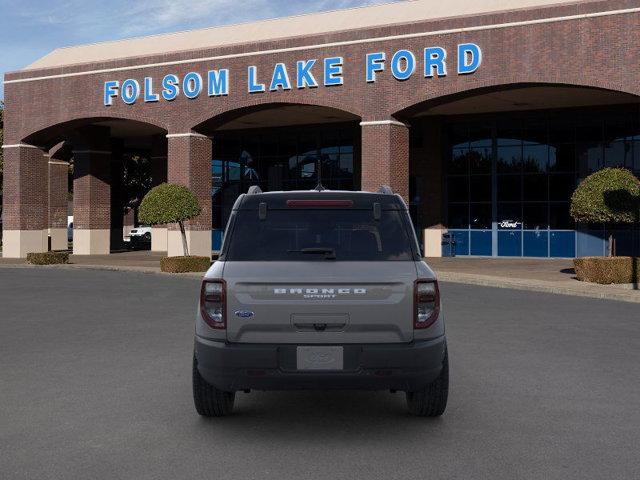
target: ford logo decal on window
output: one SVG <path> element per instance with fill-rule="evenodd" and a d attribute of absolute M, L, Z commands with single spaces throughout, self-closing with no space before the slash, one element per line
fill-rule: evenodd
<path fill-rule="evenodd" d="M 239 310 L 234 312 L 237 317 L 244 318 L 249 318 L 254 316 L 254 312 L 253 311 Z"/>

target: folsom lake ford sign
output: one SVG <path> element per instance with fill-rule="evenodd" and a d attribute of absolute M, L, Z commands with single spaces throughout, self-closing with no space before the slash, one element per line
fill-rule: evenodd
<path fill-rule="evenodd" d="M 117 98 L 126 104 L 132 105 L 139 101 L 145 103 L 174 100 L 182 94 L 189 99 L 195 99 L 203 95 L 214 97 L 230 95 L 231 73 L 229 69 L 213 69 L 206 72 L 189 72 L 181 78 L 175 74 L 168 74 L 161 78 L 147 77 L 140 79 L 111 80 L 104 82 L 103 97 L 105 106 L 111 106 Z M 447 50 L 439 46 L 427 47 L 421 53 L 421 62 L 414 52 L 405 49 L 397 50 L 389 60 L 385 52 L 377 52 L 366 54 L 364 61 L 366 66 L 364 82 L 375 83 L 378 77 L 388 69 L 393 77 L 399 81 L 407 80 L 415 75 L 420 62 L 422 76 L 427 78 L 448 76 L 448 64 L 455 63 L 457 75 L 473 74 L 482 65 L 482 52 L 480 47 L 473 43 L 462 43 L 457 46 L 457 55 L 454 63 L 449 61 Z M 270 71 L 261 71 L 255 66 L 249 66 L 241 83 L 252 94 L 310 88 L 339 86 L 344 84 L 344 69 L 348 68 L 343 57 L 336 56 L 319 59 L 305 59 L 296 62 L 295 70 L 289 71 L 285 63 L 276 63 Z"/>

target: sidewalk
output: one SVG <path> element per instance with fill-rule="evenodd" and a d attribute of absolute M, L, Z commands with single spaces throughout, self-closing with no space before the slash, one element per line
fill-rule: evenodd
<path fill-rule="evenodd" d="M 426 258 L 427 263 L 434 269 L 441 281 L 560 294 L 589 297 L 640 303 L 640 291 L 633 290 L 631 285 L 600 285 L 580 282 L 575 279 L 572 261 L 567 259 L 475 258 L 456 257 L 454 258 Z M 44 267 L 28 266 L 24 260 L 6 259 L 0 258 L 0 268 L 89 268 L 106 270 L 133 271 L 148 273 L 160 273 L 159 263 L 164 254 L 145 251 L 115 253 L 111 255 L 91 256 L 70 256 L 71 265 L 57 265 Z M 181 274 L 187 276 L 202 277 L 201 273 Z"/>
<path fill-rule="evenodd" d="M 456 258 L 425 258 L 427 262 L 437 274 L 440 281 L 505 288 L 606 299 L 640 303 L 640 291 L 634 290 L 632 285 L 601 285 L 582 282 L 576 280 L 572 261 L 568 259 L 475 258 L 454 257 Z"/>

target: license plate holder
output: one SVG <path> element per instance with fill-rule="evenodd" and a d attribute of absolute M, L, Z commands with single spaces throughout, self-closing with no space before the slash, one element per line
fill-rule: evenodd
<path fill-rule="evenodd" d="M 297 346 L 297 369 L 300 371 L 335 371 L 344 369 L 344 348 L 341 346 Z"/>

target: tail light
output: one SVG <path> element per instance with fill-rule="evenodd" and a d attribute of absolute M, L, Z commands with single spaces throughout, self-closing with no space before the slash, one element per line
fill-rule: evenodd
<path fill-rule="evenodd" d="M 226 329 L 226 283 L 222 280 L 210 280 L 204 279 L 202 285 L 201 290 L 200 307 L 202 316 L 205 321 L 211 328 L 218 329 Z"/>
<path fill-rule="evenodd" d="M 440 297 L 438 284 L 436 280 L 417 280 L 414 289 L 414 329 L 425 329 L 432 325 L 437 319 L 439 315 L 440 305 Z"/>

